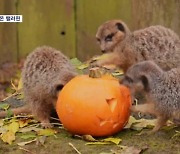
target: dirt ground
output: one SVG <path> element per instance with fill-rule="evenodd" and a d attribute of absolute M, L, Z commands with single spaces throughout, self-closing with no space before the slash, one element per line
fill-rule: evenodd
<path fill-rule="evenodd" d="M 24 154 L 28 153 L 33 154 L 74 154 L 78 153 L 68 144 L 70 143 L 74 145 L 74 147 L 76 147 L 80 153 L 85 154 L 117 154 L 121 153 L 121 146 L 126 146 L 130 147 L 132 146 L 138 149 L 146 149 L 140 153 L 147 154 L 180 154 L 180 137 L 177 137 L 173 138 L 171 137 L 175 134 L 175 130 L 180 130 L 178 127 L 173 129 L 167 130 L 162 130 L 155 134 L 149 135 L 146 134 L 142 135 L 137 135 L 138 131 L 131 130 L 127 129 L 122 131 L 112 137 L 121 138 L 122 142 L 118 145 L 84 145 L 88 142 L 81 139 L 77 138 L 73 136 L 64 129 L 60 129 L 60 131 L 57 135 L 57 137 L 52 136 L 47 138 L 44 144 L 45 145 L 36 145 L 36 142 L 23 146 L 21 150 L 17 143 L 22 140 L 18 137 L 12 145 L 7 145 L 9 144 L 3 143 L 0 139 L 0 154 Z M 133 154 L 133 152 L 125 152 L 128 154 Z M 150 131 L 148 130 L 142 130 L 145 131 Z M 136 154 L 135 150 L 134 154 Z"/>

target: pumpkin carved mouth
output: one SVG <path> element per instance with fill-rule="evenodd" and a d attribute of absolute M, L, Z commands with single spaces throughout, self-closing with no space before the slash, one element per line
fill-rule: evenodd
<path fill-rule="evenodd" d="M 117 99 L 116 98 L 112 98 L 110 99 L 106 99 L 106 101 L 109 106 L 112 113 L 113 113 L 117 105 Z"/>

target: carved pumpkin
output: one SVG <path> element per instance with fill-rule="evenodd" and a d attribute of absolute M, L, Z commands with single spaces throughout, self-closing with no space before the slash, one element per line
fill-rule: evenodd
<path fill-rule="evenodd" d="M 74 78 L 68 83 L 64 87 L 60 93 L 58 99 L 56 109 L 61 122 L 67 130 L 74 134 L 84 135 L 87 134 L 94 136 L 104 136 L 111 135 L 119 131 L 124 127 L 128 120 L 129 116 L 129 109 L 131 105 L 131 100 L 130 93 L 129 89 L 124 86 L 119 84 L 118 80 L 111 76 L 107 75 L 97 78 L 93 78 L 86 75 L 81 75 Z"/>

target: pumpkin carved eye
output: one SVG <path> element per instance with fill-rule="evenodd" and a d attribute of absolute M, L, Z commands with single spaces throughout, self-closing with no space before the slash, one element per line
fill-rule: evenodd
<path fill-rule="evenodd" d="M 107 35 L 105 39 L 105 41 L 112 41 L 112 37 L 114 36 L 114 33 L 110 33 L 112 34 Z"/>

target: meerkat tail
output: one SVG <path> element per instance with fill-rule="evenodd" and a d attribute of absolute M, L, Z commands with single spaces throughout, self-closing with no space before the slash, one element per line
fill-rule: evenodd
<path fill-rule="evenodd" d="M 28 106 L 26 105 L 24 106 L 12 109 L 11 110 L 14 115 L 22 114 L 23 113 L 28 113 L 26 114 L 30 113 L 31 113 L 31 112 Z M 0 118 L 3 118 L 7 116 L 7 111 L 4 111 L 0 112 Z"/>

